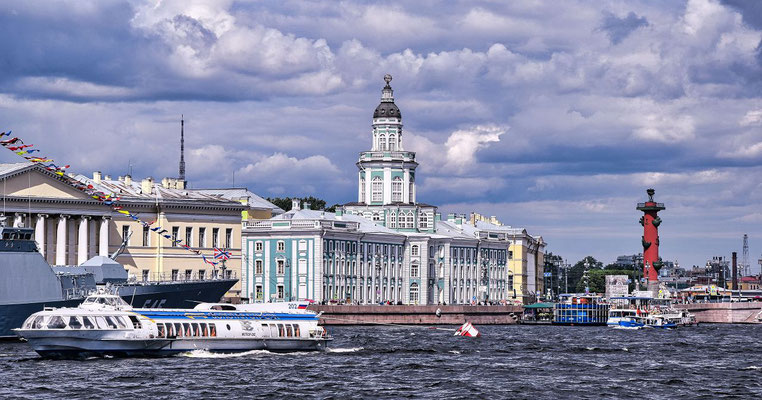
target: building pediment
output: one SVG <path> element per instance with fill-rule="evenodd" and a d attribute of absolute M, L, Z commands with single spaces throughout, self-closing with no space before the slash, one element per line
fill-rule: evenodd
<path fill-rule="evenodd" d="M 56 175 L 35 165 L 30 165 L 26 167 L 4 173 L 0 177 L 3 181 L 3 195 L 9 197 L 23 197 L 78 200 L 85 200 L 92 199 L 86 193 L 74 187 Z"/>

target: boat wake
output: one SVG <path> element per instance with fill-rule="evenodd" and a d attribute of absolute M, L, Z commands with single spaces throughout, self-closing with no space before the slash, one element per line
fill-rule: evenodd
<path fill-rule="evenodd" d="M 181 356 L 192 358 L 234 358 L 245 357 L 255 355 L 261 355 L 276 354 L 266 350 L 253 350 L 242 352 L 231 353 L 227 353 L 211 352 L 207 350 L 193 350 L 193 351 L 182 353 Z"/>
<path fill-rule="evenodd" d="M 360 351 L 364 349 L 363 347 L 357 347 L 353 348 L 328 348 L 326 351 L 330 353 L 351 353 Z"/>
<path fill-rule="evenodd" d="M 762 370 L 762 366 L 748 366 L 750 367 L 741 368 L 740 370 Z"/>

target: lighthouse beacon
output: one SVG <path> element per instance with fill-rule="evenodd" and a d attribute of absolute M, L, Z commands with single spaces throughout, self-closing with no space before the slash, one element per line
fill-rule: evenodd
<path fill-rule="evenodd" d="M 648 199 L 645 203 L 638 203 L 636 209 L 644 213 L 639 222 L 644 227 L 644 233 L 642 237 L 643 255 L 643 276 L 647 283 L 647 288 L 655 297 L 658 292 L 658 274 L 664 263 L 659 256 L 659 241 L 658 228 L 662 221 L 658 216 L 658 212 L 665 209 L 664 204 L 655 202 L 653 198 L 655 190 L 651 188 L 647 189 Z"/>

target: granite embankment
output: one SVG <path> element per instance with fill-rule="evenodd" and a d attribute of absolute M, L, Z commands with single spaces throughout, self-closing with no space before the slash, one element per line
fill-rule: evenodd
<path fill-rule="evenodd" d="M 395 305 L 311 305 L 309 309 L 316 312 L 322 312 L 320 319 L 322 324 L 329 325 L 352 325 L 383 324 L 434 325 L 438 324 L 447 325 L 457 325 L 468 321 L 474 324 L 483 325 L 516 324 L 522 313 L 522 306 L 480 306 L 458 305 L 433 305 L 417 306 Z M 439 316 L 436 314 L 439 308 Z"/>

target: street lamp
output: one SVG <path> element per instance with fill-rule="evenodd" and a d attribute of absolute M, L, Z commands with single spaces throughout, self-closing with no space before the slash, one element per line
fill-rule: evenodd
<path fill-rule="evenodd" d="M 584 270 L 583 277 L 585 285 L 585 294 L 589 294 L 589 270 L 590 264 L 587 259 L 586 261 L 585 259 L 584 265 L 585 269 Z"/>

